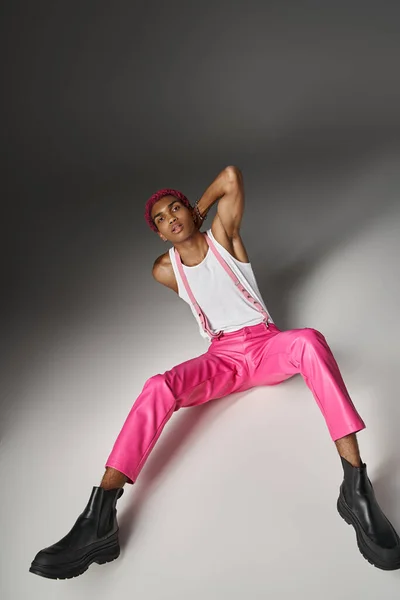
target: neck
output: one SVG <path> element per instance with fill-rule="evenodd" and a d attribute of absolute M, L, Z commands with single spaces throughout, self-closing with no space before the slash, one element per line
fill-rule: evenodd
<path fill-rule="evenodd" d="M 181 242 L 174 244 L 174 245 L 180 256 L 182 263 L 186 266 L 195 266 L 201 262 L 205 257 L 208 251 L 208 246 L 207 242 L 204 238 L 204 234 L 197 230 L 194 234 Z"/>

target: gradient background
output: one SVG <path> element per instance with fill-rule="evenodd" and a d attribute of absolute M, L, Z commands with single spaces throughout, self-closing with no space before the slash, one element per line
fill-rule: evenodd
<path fill-rule="evenodd" d="M 146 225 L 143 214 L 145 200 L 160 187 L 180 188 L 194 203 L 224 166 L 235 164 L 243 171 L 246 196 L 242 233 L 267 308 L 279 328 L 313 327 L 322 331 L 331 346 L 353 400 L 368 427 L 358 438 L 380 504 L 399 531 L 400 527 L 399 352 L 400 161 L 399 4 L 387 1 L 281 2 L 98 2 L 3 2 L 0 37 L 4 64 L 3 183 L 3 243 L 1 445 L 1 592 L 3 600 L 125 597 L 147 599 L 339 598 L 398 599 L 400 572 L 383 572 L 368 565 L 357 549 L 354 532 L 335 512 L 342 467 L 316 403 L 300 375 L 276 387 L 258 388 L 173 415 L 134 487 L 128 486 L 118 505 L 122 554 L 116 562 L 93 566 L 81 577 L 61 583 L 27 573 L 36 552 L 67 534 L 104 472 L 103 466 L 121 426 L 147 378 L 207 350 L 188 306 L 151 277 L 152 262 L 168 248 Z M 215 205 L 205 225 L 210 227 Z"/>

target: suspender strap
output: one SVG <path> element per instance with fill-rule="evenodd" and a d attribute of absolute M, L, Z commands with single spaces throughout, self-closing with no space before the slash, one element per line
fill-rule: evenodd
<path fill-rule="evenodd" d="M 202 235 L 204 235 L 208 244 L 218 261 L 233 281 L 240 291 L 254 306 L 264 317 L 264 321 L 267 325 L 270 317 L 260 303 L 254 298 L 240 282 L 239 280 L 227 263 L 221 256 L 211 238 L 205 233 Z M 179 253 L 175 247 L 175 255 L 178 269 L 188 295 L 198 315 L 203 328 L 211 338 L 219 337 L 223 334 L 222 330 L 214 334 L 211 330 L 207 319 L 197 302 L 189 286 L 186 275 L 184 272 Z"/>
<path fill-rule="evenodd" d="M 186 290 L 191 301 L 200 319 L 203 328 L 210 337 L 212 338 L 221 336 L 223 332 L 221 331 L 216 334 L 212 332 L 209 326 L 207 318 L 198 304 L 194 296 L 188 283 L 186 275 L 184 272 L 182 264 L 179 254 L 175 247 L 175 255 L 178 269 Z"/>
<path fill-rule="evenodd" d="M 220 263 L 231 278 L 235 284 L 242 293 L 261 313 L 265 318 L 266 324 L 270 318 L 269 314 L 265 310 L 262 306 L 247 290 L 240 282 L 237 276 L 233 272 L 226 262 L 221 256 L 217 250 L 211 238 L 206 235 L 207 241 L 211 249 Z"/>

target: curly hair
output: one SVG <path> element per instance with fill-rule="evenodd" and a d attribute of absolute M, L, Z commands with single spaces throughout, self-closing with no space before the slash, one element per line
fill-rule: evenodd
<path fill-rule="evenodd" d="M 188 208 L 192 208 L 191 204 L 187 198 L 183 193 L 179 191 L 174 189 L 164 188 L 154 193 L 147 201 L 145 207 L 145 219 L 150 228 L 155 232 L 159 232 L 151 216 L 151 211 L 155 203 L 162 198 L 170 195 L 175 197 L 179 200 Z"/>

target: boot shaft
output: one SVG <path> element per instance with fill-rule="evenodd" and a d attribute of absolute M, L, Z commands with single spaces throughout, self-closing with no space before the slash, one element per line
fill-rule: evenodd
<path fill-rule="evenodd" d="M 117 500 L 121 497 L 124 492 L 123 488 L 117 488 L 109 490 L 106 490 L 100 487 L 94 486 L 91 493 L 90 497 L 84 510 L 80 516 L 82 518 L 91 519 L 97 522 L 97 532 L 99 537 L 104 536 L 112 530 L 117 528 L 116 514 L 117 514 L 116 506 Z"/>
<path fill-rule="evenodd" d="M 342 464 L 344 473 L 343 488 L 346 500 L 350 506 L 352 505 L 356 495 L 369 496 L 374 495 L 372 485 L 367 473 L 367 465 L 362 462 L 360 467 L 355 467 L 345 459 L 341 457 Z"/>

